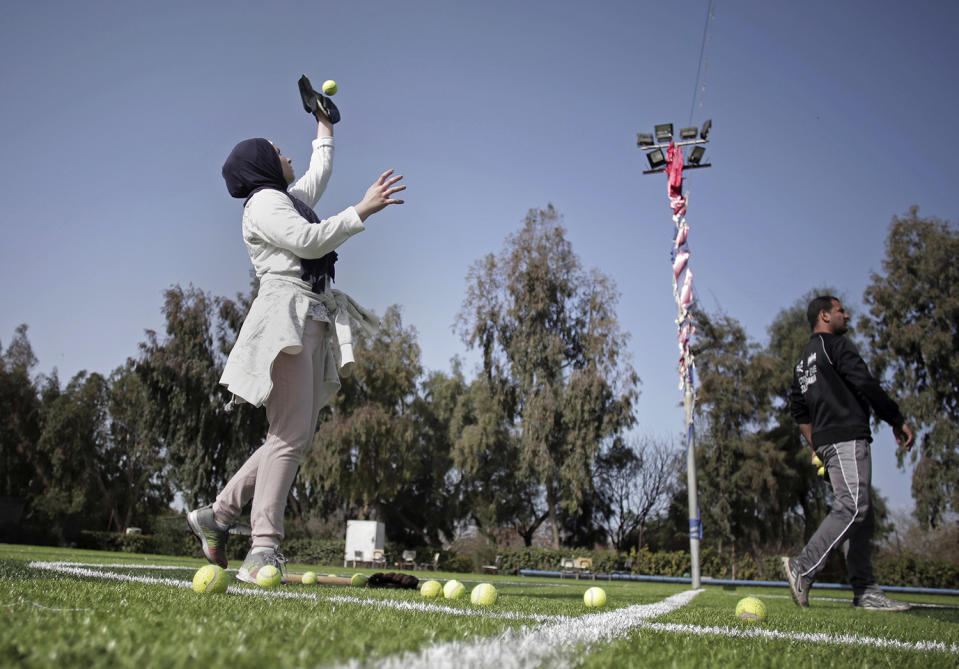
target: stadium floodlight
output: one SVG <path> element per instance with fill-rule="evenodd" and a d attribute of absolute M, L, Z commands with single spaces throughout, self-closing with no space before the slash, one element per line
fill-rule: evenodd
<path fill-rule="evenodd" d="M 654 170 L 664 167 L 667 161 L 661 149 L 656 149 L 649 152 L 646 156 L 651 169 Z"/>
<path fill-rule="evenodd" d="M 706 140 L 708 135 L 711 128 L 712 122 L 710 118 L 709 120 L 705 121 L 700 131 L 700 139 Z"/>
<path fill-rule="evenodd" d="M 637 145 L 641 147 L 647 146 L 651 146 L 655 143 L 653 134 L 647 133 L 637 133 Z"/>
<path fill-rule="evenodd" d="M 672 141 L 673 135 L 673 123 L 661 124 L 654 126 L 655 137 L 657 142 L 668 142 Z"/>
<path fill-rule="evenodd" d="M 680 140 L 686 140 L 695 139 L 699 131 L 698 127 L 692 126 L 694 127 L 685 127 L 680 129 Z"/>
<path fill-rule="evenodd" d="M 687 160 L 690 165 L 699 165 L 703 157 L 705 152 L 705 148 L 701 146 L 694 146 L 690 152 Z"/>

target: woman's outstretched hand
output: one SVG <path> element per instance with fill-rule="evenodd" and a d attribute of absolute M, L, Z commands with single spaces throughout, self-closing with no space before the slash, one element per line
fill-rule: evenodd
<path fill-rule="evenodd" d="M 402 179 L 402 175 L 392 176 L 394 170 L 388 170 L 381 175 L 367 190 L 362 200 L 355 205 L 356 212 L 362 221 L 391 204 L 404 204 L 404 200 L 392 198 L 392 195 L 406 189 L 405 185 L 396 186 L 395 184 Z"/>

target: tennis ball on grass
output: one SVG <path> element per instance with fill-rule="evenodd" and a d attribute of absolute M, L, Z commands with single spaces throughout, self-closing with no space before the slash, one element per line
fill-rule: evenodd
<path fill-rule="evenodd" d="M 465 586 L 457 580 L 449 580 L 443 588 L 444 597 L 448 599 L 459 599 L 465 592 Z"/>
<path fill-rule="evenodd" d="M 766 619 L 767 612 L 764 603 L 756 597 L 747 597 L 740 600 L 737 605 L 735 612 L 738 619 L 754 622 L 760 622 Z"/>
<path fill-rule="evenodd" d="M 584 602 L 588 608 L 600 608 L 605 606 L 607 599 L 605 591 L 599 587 L 590 587 L 584 594 Z"/>
<path fill-rule="evenodd" d="M 226 591 L 228 584 L 229 576 L 220 566 L 210 564 L 200 568 L 195 573 L 192 584 L 193 590 L 198 593 L 207 594 L 211 594 L 222 593 Z"/>
<path fill-rule="evenodd" d="M 282 574 L 278 568 L 272 565 L 265 565 L 258 570 L 256 578 L 257 584 L 266 588 L 272 588 L 281 584 L 282 580 Z"/>
<path fill-rule="evenodd" d="M 303 573 L 301 579 L 301 583 L 309 585 L 310 584 L 315 584 L 317 581 L 317 576 L 315 572 L 311 571 L 307 571 Z"/>
<path fill-rule="evenodd" d="M 471 603 L 477 606 L 489 606 L 495 603 L 497 596 L 497 592 L 494 586 L 488 583 L 481 583 L 473 588 L 471 595 Z"/>
<path fill-rule="evenodd" d="M 365 587 L 367 583 L 368 579 L 366 576 L 360 573 L 355 573 L 351 578 L 351 585 L 355 587 Z"/>
<path fill-rule="evenodd" d="M 334 80 L 326 80 L 322 85 L 322 91 L 325 95 L 332 96 L 336 94 L 338 87 Z"/>
<path fill-rule="evenodd" d="M 442 591 L 442 586 L 437 580 L 428 580 L 421 585 L 420 592 L 422 597 L 430 599 L 436 598 Z"/>

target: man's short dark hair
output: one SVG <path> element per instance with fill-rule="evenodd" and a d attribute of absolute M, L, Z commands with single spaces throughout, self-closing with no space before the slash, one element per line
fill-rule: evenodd
<path fill-rule="evenodd" d="M 815 329 L 821 311 L 828 311 L 832 309 L 833 301 L 838 301 L 838 298 L 828 295 L 814 297 L 808 305 L 806 314 L 811 330 Z"/>

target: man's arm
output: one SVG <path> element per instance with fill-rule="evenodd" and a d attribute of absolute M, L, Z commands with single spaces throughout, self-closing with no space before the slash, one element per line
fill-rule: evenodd
<path fill-rule="evenodd" d="M 897 443 L 908 451 L 912 446 L 914 438 L 911 428 L 906 424 L 897 404 L 882 388 L 877 380 L 871 373 L 854 344 L 843 338 L 837 338 L 836 371 L 865 397 L 879 418 L 892 426 Z"/>
<path fill-rule="evenodd" d="M 897 404 L 881 387 L 878 381 L 871 373 L 854 344 L 844 338 L 837 337 L 834 358 L 836 371 L 845 381 L 855 388 L 864 396 L 881 420 L 887 422 L 895 428 L 901 426 L 904 421 Z"/>

